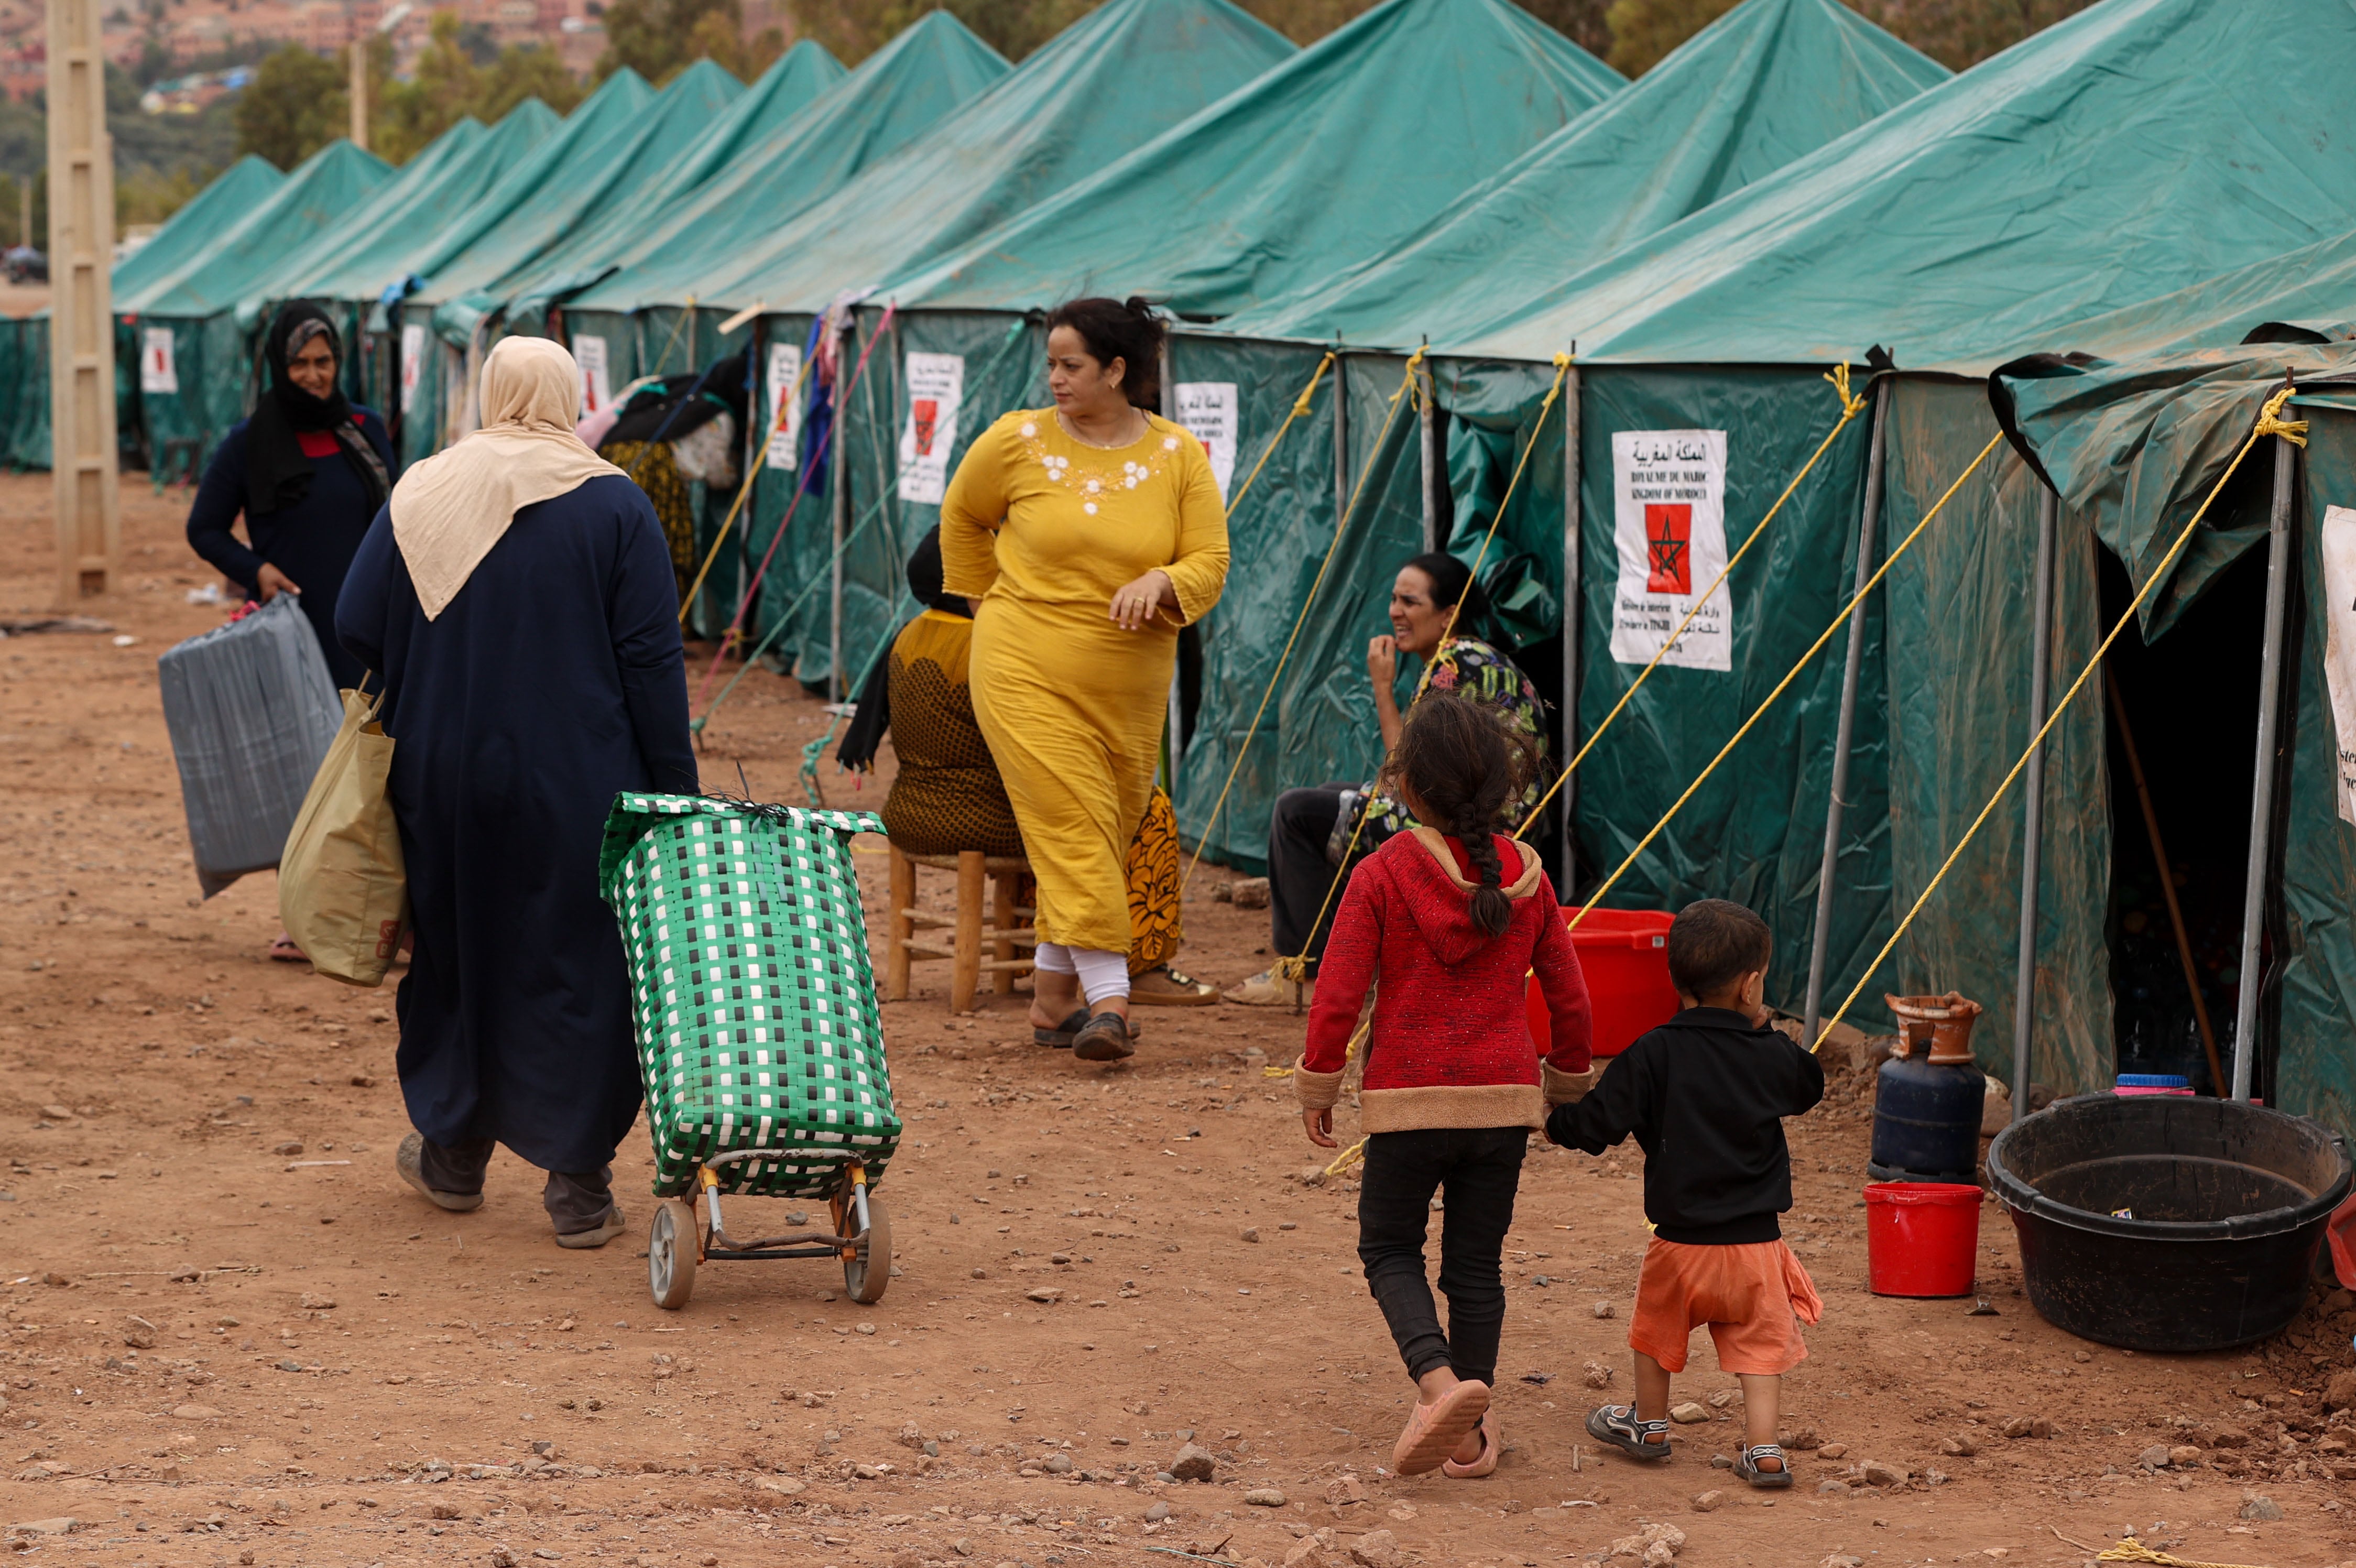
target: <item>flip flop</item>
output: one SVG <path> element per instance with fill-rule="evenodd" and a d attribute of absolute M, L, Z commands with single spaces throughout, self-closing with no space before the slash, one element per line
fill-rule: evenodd
<path fill-rule="evenodd" d="M 1088 1021 L 1087 1010 L 1084 1007 L 1067 1015 L 1058 1026 L 1052 1029 L 1033 1026 L 1033 1044 L 1043 1047 L 1056 1048 L 1071 1048 L 1075 1036 Z"/>
<path fill-rule="evenodd" d="M 1474 1380 L 1460 1382 L 1432 1403 L 1417 1402 L 1394 1448 L 1394 1471 L 1402 1476 L 1424 1474 L 1440 1467 L 1485 1415 L 1491 1395 L 1489 1385 Z"/>
<path fill-rule="evenodd" d="M 1133 1034 L 1128 1021 L 1116 1012 L 1107 1011 L 1092 1015 L 1073 1036 L 1071 1047 L 1076 1059 L 1097 1062 L 1117 1061 L 1134 1055 Z"/>
<path fill-rule="evenodd" d="M 1494 1409 L 1483 1412 L 1477 1428 L 1483 1438 L 1483 1445 L 1482 1455 L 1470 1464 L 1460 1463 L 1451 1456 L 1440 1466 L 1443 1474 L 1450 1478 L 1485 1478 L 1496 1470 L 1501 1452 L 1501 1441 L 1495 1413 Z"/>
<path fill-rule="evenodd" d="M 267 950 L 267 956 L 271 961 L 297 963 L 309 961 L 306 956 L 288 933 L 282 931 L 273 941 Z"/>

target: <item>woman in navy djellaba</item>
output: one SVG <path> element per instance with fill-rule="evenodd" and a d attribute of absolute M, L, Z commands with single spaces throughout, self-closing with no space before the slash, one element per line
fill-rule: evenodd
<path fill-rule="evenodd" d="M 574 437 L 581 378 L 569 353 L 547 339 L 509 338 L 496 346 L 481 371 L 482 428 L 406 473 L 363 542 L 344 585 L 336 625 L 346 649 L 384 678 L 383 729 L 396 741 L 389 787 L 407 863 L 416 952 L 398 998 L 400 1080 L 414 1129 L 396 1156 L 401 1176 L 440 1208 L 468 1211 L 482 1204 L 486 1166 L 497 1144 L 548 1173 L 543 1197 L 562 1247 L 602 1246 L 626 1223 L 612 1196 L 610 1160 L 641 1103 L 625 956 L 616 920 L 598 895 L 597 871 L 603 823 L 619 791 L 697 791 L 674 579 L 660 524 L 642 491 Z"/>

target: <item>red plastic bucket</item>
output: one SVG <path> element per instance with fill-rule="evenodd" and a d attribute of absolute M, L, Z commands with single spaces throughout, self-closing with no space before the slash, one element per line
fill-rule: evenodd
<path fill-rule="evenodd" d="M 1886 1182 L 1868 1185 L 1863 1190 L 1867 1206 L 1869 1289 L 1874 1294 L 1906 1297 L 1953 1297 L 1973 1293 L 1982 1196 L 1979 1187 L 1963 1184 Z"/>
<path fill-rule="evenodd" d="M 1675 917 L 1664 911 L 1597 909 L 1570 932 L 1590 995 L 1592 1021 L 1592 1055 L 1601 1058 L 1620 1054 L 1639 1036 L 1671 1018 L 1680 1006 L 1668 975 L 1665 941 Z M 1550 1015 L 1534 976 L 1527 984 L 1526 1009 L 1529 1026 L 1540 1056 L 1551 1049 Z M 1567 923 L 1577 912 L 1575 907 L 1560 911 Z"/>

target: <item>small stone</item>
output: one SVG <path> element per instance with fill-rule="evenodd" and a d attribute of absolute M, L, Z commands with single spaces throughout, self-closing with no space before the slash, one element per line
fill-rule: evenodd
<path fill-rule="evenodd" d="M 1035 1302 L 1051 1305 L 1058 1302 L 1065 1293 L 1057 1287 L 1041 1286 L 1031 1289 L 1026 1294 L 1027 1299 Z"/>
<path fill-rule="evenodd" d="M 1714 1511 L 1721 1506 L 1724 1500 L 1724 1492 L 1711 1488 L 1697 1495 L 1691 1499 L 1691 1508 L 1697 1512 Z"/>
<path fill-rule="evenodd" d="M 1848 1451 L 1846 1444 L 1837 1443 L 1820 1444 L 1817 1452 L 1820 1457 L 1829 1460 L 1838 1460 L 1844 1457 Z"/>
<path fill-rule="evenodd" d="M 1838 1553 L 1827 1554 L 1821 1561 L 1817 1568 L 1864 1568 L 1863 1560 L 1855 1556 Z"/>
<path fill-rule="evenodd" d="M 2136 1462 L 2144 1468 L 2156 1471 L 2167 1467 L 2170 1462 L 2169 1444 L 2155 1444 L 2143 1450 Z"/>
<path fill-rule="evenodd" d="M 333 1297 L 306 1292 L 301 1298 L 301 1305 L 304 1310 L 329 1310 L 337 1307 L 337 1302 Z"/>
<path fill-rule="evenodd" d="M 757 1488 L 780 1496 L 792 1497 L 799 1494 L 806 1489 L 806 1483 L 797 1478 L 789 1477 L 763 1478 L 755 1483 Z"/>
<path fill-rule="evenodd" d="M 2244 1494 L 2244 1500 L 2239 1511 L 2239 1517 L 2246 1521 L 2269 1522 L 2281 1520 L 2285 1516 L 2283 1509 L 2270 1498 L 2262 1494 L 2252 1492 Z"/>
<path fill-rule="evenodd" d="M 1239 1235 L 1242 1241 L 1249 1243 L 1257 1243 L 1259 1240 L 1259 1232 L 1256 1227 L 1245 1227 L 1240 1230 Z"/>
<path fill-rule="evenodd" d="M 1590 1389 L 1601 1390 L 1610 1386 L 1613 1374 L 1613 1369 L 1590 1360 L 1585 1363 L 1582 1371 L 1582 1380 L 1585 1386 Z"/>
<path fill-rule="evenodd" d="M 1157 1500 L 1146 1509 L 1142 1517 L 1146 1522 L 1157 1523 L 1168 1519 L 1171 1515 L 1172 1510 L 1168 1502 Z"/>
<path fill-rule="evenodd" d="M 2221 1424 L 2214 1430 L 2211 1439 L 2211 1446 L 2220 1449 L 2238 1449 L 2247 1447 L 2250 1442 L 2249 1433 L 2239 1427 Z"/>
<path fill-rule="evenodd" d="M 871 1323 L 862 1323 L 856 1326 L 856 1332 L 863 1336 L 873 1336 L 876 1331 L 874 1325 Z"/>
<path fill-rule="evenodd" d="M 1940 1444 L 1940 1452 L 1945 1455 L 1962 1456 L 1976 1455 L 1981 1449 L 1977 1440 L 1968 1434 L 1944 1438 Z"/>
<path fill-rule="evenodd" d="M 185 1403 L 173 1408 L 170 1413 L 174 1419 L 195 1422 L 218 1420 L 221 1418 L 222 1413 L 219 1409 L 199 1403 Z"/>
<path fill-rule="evenodd" d="M 1362 1568 L 1393 1568 L 1399 1562 L 1400 1552 L 1395 1534 L 1387 1530 L 1375 1530 L 1361 1535 L 1349 1543 L 1348 1551 L 1351 1560 Z"/>
<path fill-rule="evenodd" d="M 70 1534 L 82 1528 L 81 1521 L 70 1517 L 59 1517 L 16 1523 L 8 1526 L 8 1534 L 19 1536 L 55 1536 Z"/>
<path fill-rule="evenodd" d="M 2356 1369 L 2344 1369 L 2333 1374 L 2327 1385 L 2322 1397 L 2326 1410 L 2335 1411 L 2356 1406 Z"/>
<path fill-rule="evenodd" d="M 1066 1475 L 1071 1473 L 1075 1466 L 1070 1455 L 1061 1453 L 1057 1453 L 1047 1456 L 1043 1466 L 1047 1473 L 1056 1475 Z"/>
<path fill-rule="evenodd" d="M 516 1568 L 516 1559 L 510 1551 L 505 1546 L 496 1546 L 491 1549 L 488 1558 L 490 1568 Z"/>
<path fill-rule="evenodd" d="M 1676 1561 L 1676 1550 L 1666 1542 L 1657 1541 L 1647 1544 L 1640 1561 L 1643 1568 L 1671 1568 Z"/>
<path fill-rule="evenodd" d="M 1850 1495 L 1852 1489 L 1847 1484 L 1838 1480 L 1828 1479 L 1820 1483 L 1817 1488 L 1818 1494 L 1839 1496 Z M 1854 1559 L 1845 1560 L 1853 1563 Z"/>
<path fill-rule="evenodd" d="M 286 1140 L 273 1146 L 272 1154 L 281 1156 L 296 1156 L 305 1153 L 305 1145 L 300 1140 Z"/>
<path fill-rule="evenodd" d="M 1248 1506 L 1275 1509 L 1284 1507 L 1287 1500 L 1284 1493 L 1274 1487 L 1257 1487 L 1246 1492 L 1242 1500 Z"/>
<path fill-rule="evenodd" d="M 1817 1432 L 1812 1427 L 1801 1427 L 1781 1437 L 1781 1445 L 1788 1450 L 1804 1452 L 1815 1450 L 1819 1447 L 1820 1440 Z"/>
<path fill-rule="evenodd" d="M 1733 1461 L 1730 1456 L 1723 1455 L 1713 1455 L 1709 1461 L 1710 1466 L 1715 1469 L 1730 1470 L 1733 1466 Z"/>
<path fill-rule="evenodd" d="M 461 1509 L 454 1503 L 434 1503 L 431 1509 L 431 1516 L 437 1520 L 454 1520 L 461 1518 Z"/>
<path fill-rule="evenodd" d="M 2169 1447 L 2167 1456 L 2170 1465 L 2182 1468 L 2199 1465 L 2202 1457 L 2202 1452 L 2198 1446 L 2190 1444 L 2179 1444 Z"/>
<path fill-rule="evenodd" d="M 1593 1303 L 1591 1309 L 1593 1317 L 1600 1320 L 1613 1318 L 1616 1314 L 1616 1307 L 1612 1302 L 1606 1300 L 1599 1300 Z"/>
<path fill-rule="evenodd" d="M 1675 1405 L 1667 1414 L 1672 1422 L 1681 1424 L 1691 1424 L 1704 1423 L 1709 1419 L 1708 1411 L 1698 1403 L 1689 1401 Z"/>
<path fill-rule="evenodd" d="M 72 1113 L 70 1108 L 58 1104 L 48 1104 L 41 1107 L 41 1114 L 49 1120 L 61 1122 L 72 1120 Z"/>
<path fill-rule="evenodd" d="M 1869 1487 L 1893 1487 L 1902 1485 L 1909 1477 L 1909 1471 L 1877 1460 L 1869 1459 L 1862 1462 L 1859 1469 L 1860 1477 Z"/>
<path fill-rule="evenodd" d="M 1268 877 L 1237 879 L 1228 885 L 1232 903 L 1239 909 L 1262 909 L 1269 907 L 1270 886 Z"/>
<path fill-rule="evenodd" d="M 2050 1418 L 2043 1416 L 2016 1415 L 2006 1422 L 2002 1429 L 2003 1435 L 2008 1438 L 2051 1438 L 2053 1429 Z"/>
<path fill-rule="evenodd" d="M 1166 1467 L 1166 1474 L 1182 1482 L 1208 1482 L 1214 1478 L 1216 1463 L 1215 1456 L 1209 1451 L 1189 1441 L 1184 1444 Z"/>
<path fill-rule="evenodd" d="M 1367 1496 L 1364 1484 L 1357 1476 L 1345 1474 L 1329 1484 L 1324 1492 L 1325 1500 L 1331 1505 L 1341 1506 L 1365 1502 Z"/>

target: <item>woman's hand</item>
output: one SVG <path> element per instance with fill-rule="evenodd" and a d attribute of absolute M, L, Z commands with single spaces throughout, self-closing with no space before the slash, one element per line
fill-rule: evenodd
<path fill-rule="evenodd" d="M 1176 609 L 1177 602 L 1173 583 L 1167 572 L 1158 568 L 1150 571 L 1116 591 L 1110 601 L 1108 617 L 1124 629 L 1133 631 L 1139 629 L 1164 607 Z"/>
<path fill-rule="evenodd" d="M 1338 1147 L 1337 1142 L 1332 1134 L 1333 1113 L 1331 1107 L 1314 1110 L 1303 1110 L 1301 1113 L 1305 1132 L 1310 1141 L 1317 1146 L 1329 1149 Z"/>
<path fill-rule="evenodd" d="M 1380 696 L 1392 694 L 1398 672 L 1398 646 L 1396 639 L 1389 635 L 1380 635 L 1370 639 L 1366 657 L 1366 667 L 1376 693 Z"/>
<path fill-rule="evenodd" d="M 257 590 L 262 603 L 268 604 L 282 591 L 300 595 L 300 587 L 273 564 L 265 563 L 261 566 L 257 578 Z"/>

